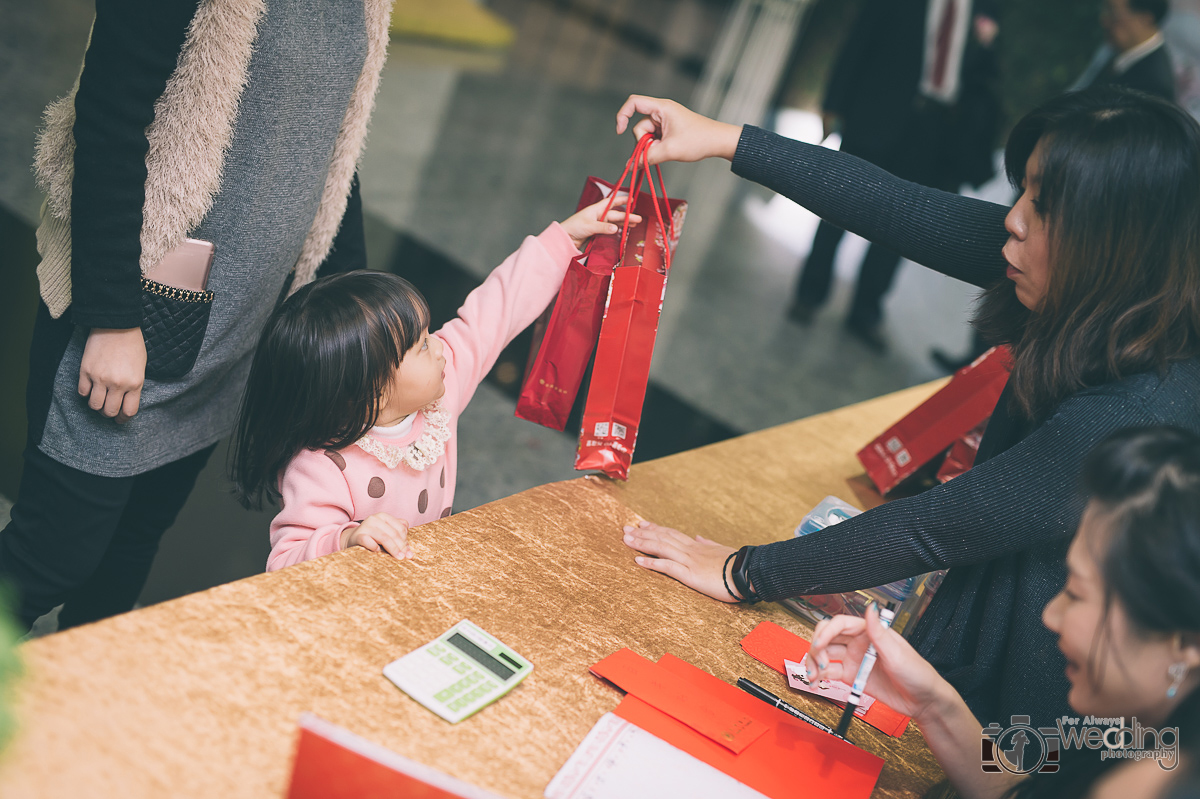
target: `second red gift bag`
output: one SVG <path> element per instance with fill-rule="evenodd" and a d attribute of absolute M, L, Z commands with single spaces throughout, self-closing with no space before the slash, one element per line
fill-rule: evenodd
<path fill-rule="evenodd" d="M 667 277 L 687 204 L 667 198 L 664 185 L 661 199 L 656 191 L 647 155 L 649 139 L 645 136 L 634 154 L 634 193 L 641 222 L 622 233 L 621 256 L 614 269 L 596 349 L 594 366 L 582 420 L 579 446 L 575 466 L 577 470 L 599 469 L 612 478 L 626 479 L 637 437 Z M 649 185 L 650 212 L 645 211 L 638 191 L 641 175 Z"/>
<path fill-rule="evenodd" d="M 650 364 L 667 273 L 686 210 L 686 202 L 657 194 L 646 155 L 651 139 L 643 136 L 616 185 L 593 177 L 588 179 L 577 208 L 584 208 L 604 197 L 619 197 L 628 177 L 629 210 L 641 217 L 640 223 L 623 225 L 620 234 L 593 237 L 583 255 L 572 261 L 553 309 L 539 321 L 515 415 L 562 431 L 594 351 L 596 356 L 575 469 L 599 469 L 613 477 L 626 478 L 648 382 Z"/>

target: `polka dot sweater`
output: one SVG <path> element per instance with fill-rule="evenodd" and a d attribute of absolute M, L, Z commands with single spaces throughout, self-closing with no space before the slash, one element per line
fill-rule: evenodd
<path fill-rule="evenodd" d="M 287 467 L 280 482 L 282 508 L 270 526 L 271 551 L 266 569 L 273 570 L 338 551 L 342 532 L 375 513 L 384 512 L 407 522 L 413 527 L 450 515 L 453 505 L 457 459 L 457 419 L 505 346 L 547 307 L 559 289 L 569 261 L 579 253 L 564 230 L 555 222 L 537 237 L 531 237 L 468 296 L 456 318 L 434 334 L 444 342 L 446 392 L 440 403 L 449 414 L 449 435 L 443 455 L 420 472 L 403 463 L 390 467 L 357 445 L 338 450 L 304 450 Z M 421 438 L 429 420 L 419 411 L 408 434 L 385 442 L 401 448 Z"/>

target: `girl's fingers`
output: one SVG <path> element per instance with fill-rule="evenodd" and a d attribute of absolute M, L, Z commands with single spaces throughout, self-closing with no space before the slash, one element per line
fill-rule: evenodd
<path fill-rule="evenodd" d="M 608 213 L 606 218 L 607 222 L 614 223 L 622 223 L 627 216 L 626 212 L 613 210 Z M 642 223 L 642 218 L 639 214 L 629 213 L 628 217 L 631 225 L 636 225 Z"/>
<path fill-rule="evenodd" d="M 402 559 L 406 546 L 404 542 L 398 540 L 393 536 L 381 536 L 380 543 L 383 549 L 390 555 L 398 559 Z"/>

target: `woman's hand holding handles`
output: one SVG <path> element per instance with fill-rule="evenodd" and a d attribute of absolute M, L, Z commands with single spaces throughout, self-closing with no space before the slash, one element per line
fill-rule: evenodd
<path fill-rule="evenodd" d="M 120 422 L 126 421 L 138 412 L 141 392 L 144 383 L 147 355 L 141 328 L 119 329 L 92 328 L 86 341 L 80 367 L 78 393 L 87 399 L 88 407 Z"/>
<path fill-rule="evenodd" d="M 817 624 L 808 657 L 810 679 L 838 680 L 852 685 L 869 643 L 874 645 L 877 659 L 865 688 L 866 693 L 919 722 L 940 711 L 946 702 L 961 702 L 952 688 L 925 659 L 921 657 L 901 635 L 880 623 L 878 607 L 874 604 L 868 608 L 866 617 L 836 616 Z"/>
<path fill-rule="evenodd" d="M 662 573 L 705 595 L 724 602 L 738 601 L 726 589 L 722 573 L 729 557 L 736 550 L 699 536 L 692 538 L 676 530 L 643 521 L 636 527 L 624 526 L 624 541 L 630 548 L 645 554 L 635 558 L 636 562 L 645 568 Z"/>
<path fill-rule="evenodd" d="M 711 157 L 722 157 L 732 161 L 742 132 L 742 127 L 716 121 L 698 114 L 671 100 L 631 95 L 617 113 L 616 128 L 618 134 L 624 133 L 634 113 L 647 115 L 634 126 L 635 137 L 639 139 L 647 133 L 654 133 L 659 140 L 654 142 L 647 153 L 651 165 L 672 161 L 694 162 Z"/>

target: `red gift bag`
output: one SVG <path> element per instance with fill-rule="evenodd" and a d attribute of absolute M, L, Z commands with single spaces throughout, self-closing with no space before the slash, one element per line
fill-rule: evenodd
<path fill-rule="evenodd" d="M 597 346 L 593 374 L 583 415 L 580 443 L 575 465 L 576 470 L 597 469 L 614 478 L 627 479 L 648 382 L 651 358 L 673 249 L 676 245 L 687 203 L 667 198 L 664 186 L 661 201 L 656 192 L 647 157 L 649 139 L 645 136 L 635 152 L 635 174 L 639 167 L 650 188 L 651 214 L 644 211 L 638 194 L 641 179 L 632 180 L 642 222 L 622 234 L 621 259 L 614 269 Z"/>
<path fill-rule="evenodd" d="M 956 373 L 948 384 L 856 454 L 881 494 L 885 494 L 939 456 L 991 414 L 1008 379 L 1011 368 L 1011 356 L 1008 348 L 1003 346 L 992 349 Z"/>
<path fill-rule="evenodd" d="M 613 270 L 621 256 L 623 235 L 593 236 L 583 255 L 573 260 L 568 269 L 556 302 L 535 324 L 533 335 L 534 341 L 526 367 L 526 375 L 516 409 L 517 417 L 557 430 L 564 429 L 598 338 Z M 641 142 L 616 185 L 594 177 L 588 177 L 576 211 L 607 197 L 611 200 L 619 196 L 628 176 L 634 197 L 629 208 L 646 219 L 653 214 L 652 197 L 638 192 L 635 186 L 635 160 L 643 146 Z M 683 206 L 680 201 L 672 201 L 673 210 Z M 631 231 L 624 228 L 625 237 L 636 232 L 637 226 Z"/>

